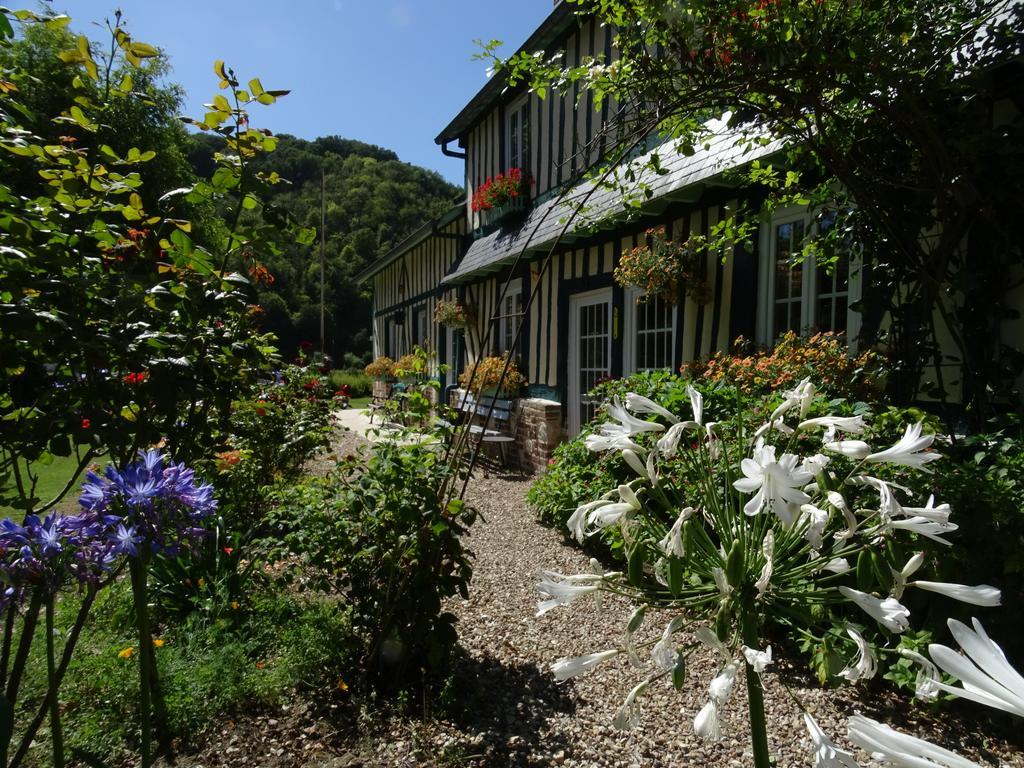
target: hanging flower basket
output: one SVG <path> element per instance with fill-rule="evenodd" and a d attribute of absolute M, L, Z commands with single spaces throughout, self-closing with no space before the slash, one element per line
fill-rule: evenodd
<path fill-rule="evenodd" d="M 476 321 L 475 308 L 456 300 L 438 300 L 433 315 L 435 323 L 454 328 L 465 328 L 470 326 Z"/>
<path fill-rule="evenodd" d="M 710 287 L 701 272 L 701 252 L 688 242 L 679 244 L 667 238 L 664 227 L 646 230 L 649 243 L 624 251 L 614 272 L 614 280 L 623 287 L 636 287 L 645 293 L 643 299 L 657 297 L 670 304 L 677 303 L 680 286 L 684 289 L 686 295 L 697 304 L 708 304 L 712 297 Z"/>

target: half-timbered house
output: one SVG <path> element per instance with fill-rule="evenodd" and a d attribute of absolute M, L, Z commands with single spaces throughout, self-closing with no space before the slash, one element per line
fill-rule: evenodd
<path fill-rule="evenodd" d="M 675 304 L 655 298 L 638 304 L 636 292 L 618 286 L 611 275 L 622 253 L 644 242 L 648 228 L 662 227 L 674 241 L 707 231 L 744 201 L 729 180 L 729 170 L 779 151 L 775 144 L 744 152 L 722 125 L 698 152 L 687 157 L 667 145 L 637 149 L 658 152 L 663 173 L 647 172 L 645 197 L 627 221 L 621 195 L 578 179 L 606 153 L 606 128 L 614 125 L 616 104 L 606 101 L 597 112 L 588 92 L 581 101 L 575 88 L 563 96 L 550 92 L 542 99 L 522 86 L 510 88 L 500 73 L 491 79 L 435 138 L 445 153 L 464 157 L 466 203 L 421 230 L 362 275 L 374 285 L 374 349 L 377 354 L 396 354 L 414 340 L 427 339 L 456 373 L 482 354 L 512 352 L 530 383 L 530 395 L 544 403 L 547 429 L 574 435 L 594 412 L 585 395 L 599 380 L 645 370 L 669 369 L 727 348 L 739 334 L 766 345 L 788 330 L 836 330 L 855 338 L 862 319 L 854 307 L 865 283 L 857 263 L 840 263 L 833 272 L 791 262 L 791 256 L 819 221 L 807 210 L 779 211 L 760 223 L 760 234 L 750 251 L 738 246 L 730 254 L 705 254 L 701 266 L 706 291 L 697 300 L 682 290 Z M 614 62 L 613 30 L 576 14 L 574 6 L 559 2 L 521 50 L 560 52 L 572 66 L 595 54 Z M 471 208 L 472 195 L 486 180 L 518 167 L 533 180 L 526 208 L 496 224 Z M 477 326 L 466 332 L 431 326 L 431 303 L 439 296 L 459 297 L 475 309 Z M 762 202 L 748 190 L 746 202 L 756 211 Z M 1024 326 L 1007 330 L 1024 337 Z"/>

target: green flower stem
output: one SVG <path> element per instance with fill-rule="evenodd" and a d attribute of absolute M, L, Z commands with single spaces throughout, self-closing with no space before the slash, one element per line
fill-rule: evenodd
<path fill-rule="evenodd" d="M 13 636 L 13 630 L 17 614 L 17 604 L 12 600 L 7 610 L 3 637 L 2 652 L 0 652 L 0 685 L 6 685 L 6 682 Z"/>
<path fill-rule="evenodd" d="M 744 664 L 747 687 L 752 748 L 755 768 L 771 768 L 766 726 L 763 689 L 760 677 L 750 664 Z M 743 600 L 740 619 L 743 642 L 748 648 L 759 649 L 758 624 L 758 617 L 752 596 L 746 595 Z"/>
<path fill-rule="evenodd" d="M 152 700 L 152 677 L 150 667 L 152 654 L 147 652 L 147 647 L 151 652 L 152 642 L 148 611 L 147 579 L 146 568 L 143 557 L 131 559 L 129 568 L 135 606 L 140 652 L 140 701 L 141 751 L 141 768 L 149 768 L 152 764 L 151 718 Z"/>
<path fill-rule="evenodd" d="M 60 662 L 56 669 L 53 681 L 52 691 L 48 691 L 34 718 L 25 731 L 18 749 L 7 768 L 16 768 L 23 762 L 34 739 L 45 718 L 50 706 L 50 697 L 58 691 L 68 668 L 77 642 L 86 620 L 97 595 L 98 587 L 92 585 L 84 598 L 74 625 L 69 632 L 65 642 Z"/>
<path fill-rule="evenodd" d="M 55 631 L 54 612 L 54 596 L 51 594 L 47 596 L 45 607 L 47 672 L 48 687 L 47 696 L 49 702 L 51 729 L 51 736 L 53 747 L 53 762 L 54 768 L 64 768 L 64 749 L 58 691 L 59 684 L 57 677 L 54 636 Z"/>
<path fill-rule="evenodd" d="M 7 690 L 6 697 L 13 707 L 16 702 L 22 677 L 24 672 L 32 642 L 38 622 L 40 608 L 42 603 L 42 596 L 40 590 L 33 590 L 33 594 L 24 618 L 18 648 L 14 660 L 10 676 L 7 681 Z"/>

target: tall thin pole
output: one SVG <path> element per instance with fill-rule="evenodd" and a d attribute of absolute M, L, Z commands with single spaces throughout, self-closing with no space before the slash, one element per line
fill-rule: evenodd
<path fill-rule="evenodd" d="M 321 171 L 321 223 L 320 232 L 321 236 L 320 251 L 320 341 L 321 363 L 326 360 L 325 355 L 325 241 L 325 169 L 322 164 Z"/>

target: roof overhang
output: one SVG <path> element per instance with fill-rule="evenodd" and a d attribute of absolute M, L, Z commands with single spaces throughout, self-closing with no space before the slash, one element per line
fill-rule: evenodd
<path fill-rule="evenodd" d="M 392 264 L 411 250 L 437 233 L 442 229 L 458 219 L 465 217 L 467 203 L 463 202 L 451 208 L 438 218 L 427 222 L 416 230 L 389 252 L 369 265 L 355 276 L 356 283 L 361 284 Z"/>
<path fill-rule="evenodd" d="M 507 77 L 504 72 L 497 72 L 436 138 L 435 142 L 440 145 L 459 138 L 466 134 L 478 120 L 491 110 L 508 88 Z M 547 48 L 575 23 L 577 13 L 567 2 L 560 2 L 516 53 L 525 51 L 533 53 Z"/>

